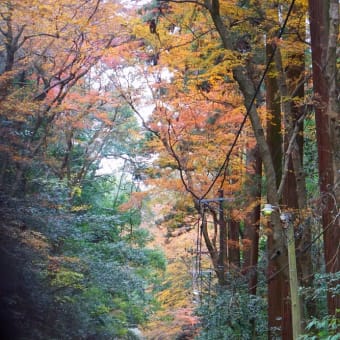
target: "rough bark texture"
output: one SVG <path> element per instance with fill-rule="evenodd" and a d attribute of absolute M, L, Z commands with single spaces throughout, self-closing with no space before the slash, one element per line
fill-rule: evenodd
<path fill-rule="evenodd" d="M 245 221 L 245 226 L 243 238 L 244 251 L 243 252 L 243 258 L 244 258 L 242 271 L 248 278 L 248 285 L 250 294 L 256 295 L 258 254 L 259 246 L 260 207 L 261 187 L 262 163 L 256 146 L 255 148 L 248 150 L 247 157 L 247 187 L 249 188 L 247 193 L 250 203 L 255 202 L 259 202 L 247 215 Z"/>
<path fill-rule="evenodd" d="M 279 335 L 287 339 L 292 339 L 291 326 L 291 315 L 287 297 L 289 292 L 288 278 L 282 273 L 270 278 L 280 269 L 271 259 L 272 255 L 275 250 L 274 236 L 270 233 L 268 236 L 268 274 L 269 278 L 268 287 L 268 321 L 269 339 Z M 281 130 L 281 113 L 280 96 L 276 69 L 273 63 L 269 70 L 269 76 L 266 77 L 266 107 L 268 116 L 267 121 L 267 139 L 276 174 L 276 179 L 275 188 L 279 187 L 282 175 L 282 144 L 283 142 Z M 267 60 L 273 52 L 273 47 L 269 42 L 266 47 Z"/>
<path fill-rule="evenodd" d="M 305 174 L 303 168 L 303 149 L 304 145 L 303 130 L 303 121 L 298 125 L 299 132 L 296 138 L 296 146 L 291 155 L 288 170 L 288 175 L 283 195 L 283 204 L 295 211 L 299 211 L 299 214 L 296 214 L 295 227 L 300 229 L 296 239 L 298 276 L 300 285 L 304 287 L 311 287 L 313 282 L 313 269 L 310 249 L 308 246 L 312 240 L 310 225 L 305 224 L 303 213 L 307 206 L 307 195 L 305 178 Z M 304 87 L 301 82 L 304 76 L 305 68 L 305 57 L 303 51 L 299 53 L 298 51 L 289 56 L 288 65 L 286 72 L 287 80 L 287 88 L 290 94 L 294 94 L 286 120 L 291 120 L 292 126 L 294 126 L 299 118 L 303 113 L 304 107 L 298 104 L 298 102 L 294 101 L 296 97 L 300 99 L 302 104 L 305 93 L 304 94 Z M 305 307 L 307 314 L 306 319 L 315 315 L 315 304 L 310 301 Z M 292 133 L 293 127 L 290 127 L 285 137 L 285 151 L 288 147 L 289 139 Z"/>
<path fill-rule="evenodd" d="M 297 263 L 300 285 L 307 287 L 311 286 L 313 279 L 313 272 L 311 256 L 308 246 L 311 241 L 311 232 L 309 227 L 303 222 L 304 218 L 303 213 L 306 208 L 307 199 L 305 177 L 303 166 L 303 121 L 299 122 L 299 117 L 304 116 L 303 108 L 295 98 L 299 98 L 302 104 L 304 96 L 304 88 L 301 81 L 304 77 L 304 53 L 297 50 L 294 53 L 288 54 L 287 67 L 284 69 L 280 48 L 276 52 L 275 60 L 278 73 L 278 80 L 280 93 L 280 97 L 285 99 L 282 104 L 283 115 L 285 124 L 284 143 L 284 148 L 286 157 L 287 167 L 284 167 L 282 204 L 285 209 L 295 212 L 295 217 L 293 222 L 295 227 L 299 227 L 299 236 L 296 240 L 296 246 L 300 251 L 297 258 Z M 312 302 L 306 308 L 308 314 L 313 316 L 315 311 Z M 289 153 L 289 143 L 293 143 L 292 153 Z M 303 318 L 300 314 L 299 320 Z M 299 312 L 303 309 L 299 307 Z"/>
<path fill-rule="evenodd" d="M 338 178 L 339 167 L 334 173 L 335 164 L 339 164 L 339 145 L 334 143 L 339 140 L 339 110 L 336 95 L 336 56 L 334 52 L 337 38 L 333 34 L 339 27 L 334 27 L 334 23 L 337 21 L 339 8 L 337 1 L 325 1 L 309 0 L 310 10 L 310 26 L 312 50 L 313 72 L 313 80 L 315 103 L 315 109 L 316 131 L 318 147 L 319 167 L 319 180 L 322 210 L 322 220 L 324 232 L 324 245 L 326 269 L 328 273 L 336 272 L 340 270 L 339 249 L 340 235 L 339 202 L 335 193 L 339 184 L 334 181 Z M 340 309 L 340 296 L 333 296 L 329 293 L 328 300 L 328 306 L 329 314 L 336 315 L 336 309 Z"/>
<path fill-rule="evenodd" d="M 227 232 L 227 225 L 224 214 L 224 210 L 223 201 L 221 201 L 219 205 L 219 218 L 220 238 L 220 242 L 218 264 L 218 269 L 219 273 L 218 277 L 220 285 L 225 285 L 226 283 L 226 279 L 225 275 L 227 267 L 226 268 L 227 264 L 228 258 L 227 260 L 228 252 L 227 241 L 228 237 Z M 219 198 L 223 199 L 223 190 L 219 190 Z"/>
<path fill-rule="evenodd" d="M 287 252 L 284 246 L 281 224 L 278 211 L 274 211 L 271 217 L 270 232 L 270 240 L 268 249 L 269 263 L 269 284 L 274 286 L 269 289 L 269 317 L 275 328 L 277 324 L 277 319 L 279 319 L 281 330 L 284 332 L 282 323 L 283 319 L 283 308 L 285 292 L 285 286 L 288 286 L 287 257 Z M 255 93 L 254 85 L 248 74 L 252 74 L 246 67 L 240 66 L 236 66 L 233 70 L 233 75 L 244 97 L 244 105 L 248 108 L 249 116 L 255 137 L 259 148 L 259 152 L 263 163 L 266 179 L 267 202 L 275 206 L 279 206 L 279 198 L 277 192 L 277 170 L 274 165 L 273 156 L 269 148 L 261 121 L 256 108 L 251 104 Z M 207 6 L 215 26 L 221 38 L 224 48 L 233 51 L 232 40 L 225 23 L 222 19 L 219 12 L 219 0 L 212 0 Z"/>
<path fill-rule="evenodd" d="M 335 184 L 334 191 L 338 212 L 340 207 L 340 146 L 339 148 L 340 142 L 340 73 L 337 67 L 336 62 L 340 57 L 339 40 L 338 42 L 340 17 L 339 10 L 339 5 L 338 0 L 330 0 L 329 15 L 330 19 L 329 32 L 328 56 L 327 73 L 327 77 L 329 85 L 329 104 L 328 106 L 331 118 L 331 135 L 332 149 L 334 150 L 333 161 L 334 182 Z"/>
<path fill-rule="evenodd" d="M 230 262 L 232 268 L 240 268 L 240 246 L 239 240 L 240 232 L 239 234 L 240 226 L 240 222 L 233 219 L 231 219 L 228 224 L 228 242 L 229 260 L 229 264 Z"/>
<path fill-rule="evenodd" d="M 247 213 L 244 223 L 244 231 L 242 243 L 243 245 L 243 254 L 242 273 L 248 278 L 248 288 L 249 294 L 256 295 L 258 279 L 257 271 L 258 267 L 259 245 L 259 232 L 260 228 L 261 206 L 260 207 L 261 192 L 262 162 L 256 145 L 255 147 L 247 151 L 246 168 L 247 174 L 246 189 L 248 200 L 248 204 L 256 204 L 249 213 Z M 252 338 L 256 339 L 257 336 L 255 320 L 249 320 L 252 328 Z"/>

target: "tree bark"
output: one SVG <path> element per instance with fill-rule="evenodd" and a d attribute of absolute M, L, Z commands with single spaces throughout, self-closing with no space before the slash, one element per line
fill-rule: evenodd
<path fill-rule="evenodd" d="M 247 195 L 249 198 L 249 203 L 257 202 L 253 209 L 247 214 L 245 221 L 245 228 L 243 238 L 243 244 L 244 248 L 243 255 L 244 260 L 243 262 L 242 271 L 248 278 L 248 286 L 250 294 L 256 295 L 257 287 L 257 265 L 258 261 L 259 239 L 260 215 L 261 182 L 262 170 L 262 163 L 259 155 L 257 146 L 247 151 L 247 180 L 246 184 L 249 189 L 247 191 Z"/>
<path fill-rule="evenodd" d="M 340 205 L 340 146 L 340 101 L 339 103 L 340 95 L 340 73 L 337 67 L 337 60 L 340 56 L 339 50 L 337 49 L 339 45 L 338 39 L 339 33 L 339 4 L 337 0 L 330 0 L 329 14 L 330 22 L 329 28 L 328 61 L 326 70 L 327 72 L 327 78 L 329 85 L 329 100 L 328 107 L 330 115 L 331 125 L 330 123 L 332 148 L 334 152 L 333 161 L 334 185 L 335 183 L 334 191 L 337 209 L 339 209 Z"/>
<path fill-rule="evenodd" d="M 295 98 L 299 98 L 302 104 L 305 93 L 302 79 L 303 81 L 305 70 L 305 56 L 303 51 L 299 52 L 297 51 L 288 57 L 288 65 L 286 73 L 287 77 L 287 88 L 292 98 L 286 120 L 290 119 L 292 124 L 289 128 L 285 141 L 285 151 L 288 147 L 289 139 L 293 131 L 295 124 L 298 124 L 299 133 L 296 138 L 296 145 L 290 157 L 290 161 L 288 171 L 288 176 L 283 195 L 283 202 L 287 207 L 299 212 L 296 216 L 296 224 L 299 228 L 299 234 L 296 239 L 297 257 L 297 265 L 299 284 L 304 287 L 312 287 L 314 277 L 312 260 L 309 245 L 312 241 L 312 235 L 310 225 L 307 223 L 303 213 L 307 207 L 307 193 L 305 177 L 305 173 L 303 167 L 303 154 L 304 142 L 303 133 L 304 129 L 303 122 L 299 123 L 297 122 L 299 118 L 303 113 L 304 107 L 298 104 L 299 100 L 294 102 Z M 306 319 L 315 315 L 315 304 L 311 301 L 305 305 L 306 314 Z M 303 31 L 300 36 L 304 36 Z"/>
<path fill-rule="evenodd" d="M 340 239 L 339 198 L 338 190 L 339 183 L 335 183 L 339 176 L 339 168 L 334 169 L 339 163 L 339 141 L 339 124 L 340 117 L 336 86 L 337 73 L 336 62 L 336 46 L 338 26 L 339 10 L 338 2 L 333 0 L 322 1 L 314 0 L 309 0 L 310 12 L 310 26 L 312 53 L 313 75 L 313 83 L 315 102 L 315 110 L 316 132 L 318 148 L 319 166 L 319 182 L 322 210 L 322 219 L 324 235 L 324 244 L 326 271 L 328 273 L 334 273 L 340 271 L 339 248 Z M 336 310 L 340 308 L 340 296 L 335 296 L 328 293 L 328 310 L 330 315 L 336 315 Z"/>
<path fill-rule="evenodd" d="M 239 238 L 240 234 L 239 232 L 240 228 L 240 222 L 233 219 L 230 219 L 228 225 L 228 245 L 229 257 L 228 261 L 231 265 L 232 268 L 236 269 L 240 268 L 240 240 Z"/>
<path fill-rule="evenodd" d="M 306 209 L 307 199 L 305 176 L 303 168 L 303 121 L 299 122 L 299 117 L 304 116 L 303 108 L 295 98 L 300 98 L 302 103 L 304 96 L 304 89 L 302 80 L 304 77 L 304 53 L 297 50 L 293 53 L 288 54 L 287 66 L 284 70 L 281 54 L 281 50 L 277 49 L 275 57 L 281 99 L 284 98 L 282 106 L 285 125 L 284 142 L 284 147 L 288 165 L 285 169 L 283 188 L 282 203 L 285 209 L 295 212 L 295 218 L 294 222 L 296 226 L 301 226 L 299 236 L 296 240 L 296 247 L 301 250 L 297 259 L 297 265 L 300 285 L 307 287 L 311 287 L 313 280 L 313 272 L 311 256 L 310 252 L 307 247 L 312 240 L 310 228 L 304 222 L 304 218 L 303 213 Z M 315 311 L 314 304 L 310 302 L 306 307 L 308 316 L 314 315 Z M 293 142 L 293 148 L 291 153 L 288 152 L 290 142 Z M 298 131 L 294 139 L 294 130 Z M 297 319 L 301 320 L 303 316 L 299 315 Z M 300 312 L 303 309 L 299 308 Z"/>
<path fill-rule="evenodd" d="M 255 92 L 255 87 L 249 75 L 251 72 L 244 66 L 237 66 L 233 68 L 233 75 L 244 97 L 244 103 L 248 111 L 255 138 L 259 147 L 259 151 L 263 164 L 266 177 L 266 185 L 267 199 L 268 203 L 274 206 L 279 206 L 279 197 L 277 191 L 277 170 L 274 165 L 273 156 L 270 150 L 269 144 L 266 139 L 263 126 L 256 108 L 252 105 Z M 269 311 L 273 308 L 271 319 L 273 323 L 277 324 L 276 319 L 280 319 L 280 326 L 283 319 L 282 305 L 284 304 L 284 296 L 287 296 L 284 291 L 286 285 L 288 288 L 288 276 L 287 265 L 288 261 L 286 249 L 284 245 L 281 223 L 278 211 L 274 211 L 271 217 L 271 222 L 269 226 L 270 232 L 270 241 L 268 244 L 269 267 L 273 270 L 269 277 L 269 285 L 274 284 L 271 282 L 277 282 L 276 286 L 270 290 L 269 299 Z M 207 6 L 215 26 L 219 34 L 225 49 L 233 50 L 232 38 L 225 23 L 220 16 L 218 0 L 213 0 Z"/>
<path fill-rule="evenodd" d="M 227 269 L 227 265 L 228 247 L 227 242 L 228 238 L 227 231 L 227 226 L 225 218 L 224 207 L 224 202 L 220 200 L 219 209 L 219 221 L 218 221 L 220 233 L 219 251 L 218 264 L 218 270 L 219 274 L 218 276 L 220 285 L 224 285 L 226 284 L 226 280 L 225 276 Z M 219 189 L 219 198 L 223 199 L 224 196 L 222 188 L 220 191 Z"/>
<path fill-rule="evenodd" d="M 280 273 L 268 281 L 268 323 L 269 339 L 279 335 L 283 338 L 288 339 L 292 339 L 291 324 L 291 314 L 287 298 L 289 291 L 288 278 L 279 271 L 279 267 L 272 262 L 271 257 L 275 250 L 275 245 L 273 235 L 269 232 L 267 245 L 268 253 L 268 271 L 269 279 L 274 273 L 278 272 Z M 281 114 L 280 95 L 277 76 L 277 70 L 273 62 L 269 69 L 268 75 L 265 80 L 266 88 L 267 129 L 267 141 L 275 170 L 277 175 L 276 180 L 275 187 L 278 188 L 282 177 L 282 143 L 283 145 Z M 274 48 L 269 41 L 266 46 L 266 55 L 268 61 L 274 50 Z"/>

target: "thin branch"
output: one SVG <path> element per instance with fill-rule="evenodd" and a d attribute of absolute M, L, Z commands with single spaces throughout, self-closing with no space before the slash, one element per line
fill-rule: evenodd
<path fill-rule="evenodd" d="M 93 11 L 89 17 L 87 21 L 88 24 L 92 19 L 98 10 L 101 0 L 97 0 L 97 2 Z"/>
<path fill-rule="evenodd" d="M 193 0 L 162 0 L 159 2 L 174 3 L 190 3 L 195 4 L 201 6 L 205 8 L 207 8 L 207 4 L 205 3 L 208 1 L 202 2 L 201 2 Z"/>
<path fill-rule="evenodd" d="M 29 36 L 24 36 L 22 40 L 18 46 L 18 48 L 22 47 L 25 42 L 30 39 L 37 37 L 43 37 L 43 36 L 55 38 L 59 38 L 60 37 L 56 34 L 43 33 L 36 33 L 38 34 L 27 35 Z"/>
<path fill-rule="evenodd" d="M 168 131 L 167 129 L 168 135 L 168 142 L 169 140 L 168 146 L 172 155 L 176 162 L 180 173 L 180 177 L 183 184 L 187 192 L 189 192 L 195 199 L 199 200 L 199 197 L 193 191 L 189 186 L 189 184 L 185 181 L 184 176 L 184 171 L 180 160 L 173 147 L 173 145 L 171 141 L 171 133 L 170 131 L 171 127 L 171 123 L 169 119 L 168 121 Z"/>
<path fill-rule="evenodd" d="M 291 136 L 289 142 L 287 149 L 285 153 L 285 159 L 283 168 L 283 172 L 280 184 L 278 189 L 277 192 L 278 197 L 281 197 L 286 179 L 288 175 L 288 171 L 290 155 L 292 154 L 294 147 L 296 147 L 296 138 L 299 133 L 300 129 L 300 125 L 306 117 L 307 116 L 307 112 L 305 112 L 296 120 L 294 128 Z"/>

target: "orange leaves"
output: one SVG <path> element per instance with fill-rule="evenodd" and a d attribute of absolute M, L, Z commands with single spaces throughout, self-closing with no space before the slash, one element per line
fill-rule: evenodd
<path fill-rule="evenodd" d="M 155 187 L 182 192 L 186 191 L 196 198 L 206 194 L 210 188 L 209 194 L 214 195 L 221 185 L 226 191 L 234 193 L 240 191 L 245 168 L 245 157 L 243 153 L 249 145 L 253 144 L 252 132 L 247 123 L 231 155 L 229 151 L 234 142 L 245 114 L 244 99 L 234 81 L 232 69 L 239 65 L 243 65 L 248 62 L 247 56 L 243 57 L 240 53 L 223 48 L 219 36 L 204 9 L 188 2 L 185 13 L 181 4 L 171 4 L 171 10 L 165 18 L 161 16 L 157 17 L 157 35 L 149 33 L 145 24 L 138 29 L 139 37 L 143 38 L 144 53 L 159 53 L 158 65 L 148 68 L 148 78 L 152 73 L 156 81 L 151 87 L 155 107 L 148 121 L 148 127 L 158 135 L 160 141 L 150 140 L 149 148 L 158 155 L 153 162 L 153 169 L 149 171 L 155 175 L 150 181 Z M 247 9 L 227 2 L 221 4 L 221 13 L 227 18 L 226 22 L 237 38 L 238 25 L 251 26 L 246 18 L 254 13 Z M 168 79 L 164 75 L 164 67 L 171 75 Z M 228 170 L 223 169 L 228 156 Z"/>
<path fill-rule="evenodd" d="M 159 133 L 163 144 L 163 150 L 160 144 L 156 147 L 153 141 L 153 149 L 161 154 L 155 162 L 159 167 L 176 169 L 182 172 L 182 178 L 190 184 L 192 189 L 199 196 L 205 192 L 216 175 L 222 164 L 229 147 L 233 141 L 239 124 L 243 117 L 243 110 L 238 106 L 240 99 L 236 97 L 235 92 L 230 92 L 230 99 L 235 101 L 235 105 L 223 105 L 225 102 L 217 103 L 197 94 L 197 90 L 178 92 L 176 97 L 172 96 L 171 91 L 175 89 L 174 85 L 169 85 L 169 96 L 163 98 L 169 100 L 168 106 L 160 106 L 155 109 L 151 118 L 151 128 Z M 162 186 L 169 189 L 169 185 L 164 183 L 168 180 L 164 177 Z"/>
<path fill-rule="evenodd" d="M 143 200 L 146 197 L 147 193 L 145 192 L 132 192 L 129 201 L 121 205 L 120 204 L 119 210 L 125 212 L 123 211 L 127 211 L 131 209 L 141 209 Z"/>
<path fill-rule="evenodd" d="M 125 120 L 120 98 L 112 93 L 112 86 L 109 69 L 125 63 L 124 58 L 128 58 L 131 30 L 127 24 L 128 13 L 120 3 L 94 0 L 80 2 L 75 0 L 43 0 L 26 1 L 13 0 L 0 3 L 0 48 L 3 60 L 0 70 L 0 119 L 8 124 L 0 131 L 6 144 L 2 149 L 13 163 L 27 164 L 27 160 L 37 160 L 52 168 L 54 173 L 61 177 L 67 176 L 70 186 L 74 181 L 77 185 L 96 161 L 106 153 L 105 147 L 110 140 L 119 109 L 121 123 Z"/>
<path fill-rule="evenodd" d="M 103 123 L 107 126 L 112 126 L 113 124 L 113 123 L 109 116 L 107 112 L 101 111 L 103 112 L 96 112 L 94 115 L 94 117 Z"/>
<path fill-rule="evenodd" d="M 42 233 L 30 230 L 24 230 L 21 236 L 21 242 L 29 246 L 42 253 L 46 253 L 47 255 L 47 250 L 48 252 L 50 246 L 47 239 Z"/>

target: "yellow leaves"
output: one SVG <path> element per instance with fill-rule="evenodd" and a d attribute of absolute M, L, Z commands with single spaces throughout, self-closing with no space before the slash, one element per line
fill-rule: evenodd
<path fill-rule="evenodd" d="M 50 18 L 54 16 L 54 12 L 52 6 L 51 8 L 51 4 L 49 4 L 46 2 L 42 3 L 39 3 L 36 8 L 37 8 L 37 13 L 38 13 L 40 17 L 46 18 Z"/>
<path fill-rule="evenodd" d="M 83 212 L 89 210 L 91 207 L 91 205 L 79 205 L 75 206 L 72 206 L 70 210 L 72 212 Z"/>
<path fill-rule="evenodd" d="M 188 325 L 192 326 L 199 320 L 193 315 L 192 304 L 192 278 L 190 270 L 190 264 L 192 259 L 187 257 L 186 247 L 188 248 L 194 244 L 194 239 L 197 232 L 193 231 L 181 235 L 166 243 L 162 247 L 166 252 L 169 260 L 163 284 L 164 289 L 156 295 L 162 309 L 157 312 L 147 326 L 146 333 L 148 338 L 157 338 L 166 332 L 167 336 L 173 338 L 181 330 L 182 326 Z M 159 246 L 160 244 L 165 242 L 163 234 L 156 236 L 154 243 Z M 158 227 L 156 233 L 164 233 L 165 231 Z M 171 208 L 162 206 L 166 210 Z M 166 211 L 158 212 L 164 214 Z"/>
<path fill-rule="evenodd" d="M 71 197 L 80 197 L 82 192 L 82 190 L 80 186 L 74 186 L 71 192 Z"/>
<path fill-rule="evenodd" d="M 241 11 L 240 7 L 236 5 L 238 5 L 238 1 L 234 0 L 230 0 L 232 1 L 220 1 L 220 10 L 221 14 L 227 15 L 228 14 L 236 14 L 240 15 Z"/>
<path fill-rule="evenodd" d="M 297 6 L 302 6 L 307 9 L 309 4 L 308 0 L 297 0 L 296 3 Z"/>
<path fill-rule="evenodd" d="M 83 274 L 73 271 L 65 269 L 62 269 L 56 273 L 54 278 L 51 281 L 52 286 L 55 286 L 59 288 L 64 288 L 83 289 L 84 287 L 83 283 L 84 276 Z"/>
<path fill-rule="evenodd" d="M 132 32 L 137 38 L 145 38 L 149 33 L 149 28 L 147 24 L 143 22 L 139 21 L 140 22 L 135 22 L 133 26 L 132 24 Z"/>
<path fill-rule="evenodd" d="M 163 285 L 172 287 L 170 289 L 166 289 L 162 291 L 157 295 L 157 299 L 161 302 L 161 304 L 169 310 L 176 308 L 184 308 L 188 306 L 188 298 L 187 285 L 190 279 L 187 269 L 184 263 L 180 261 L 176 261 L 168 264 L 166 274 L 167 278 Z"/>
<path fill-rule="evenodd" d="M 164 168 L 168 168 L 175 169 L 177 166 L 176 160 L 167 158 L 162 158 L 160 157 L 157 162 L 160 167 Z"/>

